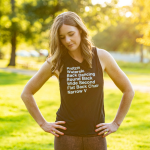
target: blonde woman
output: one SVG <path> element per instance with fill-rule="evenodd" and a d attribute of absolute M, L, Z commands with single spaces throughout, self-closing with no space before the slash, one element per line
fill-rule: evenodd
<path fill-rule="evenodd" d="M 54 135 L 54 150 L 106 150 L 107 148 L 106 136 L 114 132 L 116 132 L 127 113 L 134 95 L 134 91 L 129 80 L 117 64 L 110 54 L 106 51 L 93 46 L 89 39 L 87 30 L 81 18 L 75 13 L 70 11 L 61 14 L 56 17 L 51 27 L 50 34 L 50 47 L 51 53 L 40 69 L 29 81 L 22 92 L 21 96 L 29 112 L 42 129 L 46 132 L 48 132 Z M 59 81 L 61 100 L 61 105 L 57 112 L 57 116 L 55 122 L 47 122 L 42 115 L 37 105 L 33 96 L 52 75 L 55 75 Z M 105 71 L 117 86 L 123 93 L 120 105 L 117 113 L 114 119 L 109 123 L 105 123 L 105 117 L 103 95 L 103 72 Z"/>

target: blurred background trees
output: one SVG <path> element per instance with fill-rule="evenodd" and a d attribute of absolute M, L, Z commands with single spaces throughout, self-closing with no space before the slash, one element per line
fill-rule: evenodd
<path fill-rule="evenodd" d="M 90 38 L 96 46 L 110 51 L 132 53 L 130 52 L 136 53 L 138 50 L 141 54 L 141 61 L 143 61 L 143 47 L 149 50 L 150 42 L 150 2 L 143 0 L 133 0 L 133 4 L 129 6 L 118 7 L 117 4 L 119 0 L 111 0 L 111 3 L 106 2 L 102 4 L 96 3 L 92 3 L 95 1 L 87 0 L 70 0 L 72 1 L 64 0 L 36 0 L 38 1 L 30 0 L 18 0 L 20 1 L 12 0 L 6 0 L 4 1 L 0 1 L 1 8 L 0 11 L 1 20 L 0 25 L 1 28 L 0 33 L 1 40 L 0 41 L 0 55 L 2 58 L 2 53 L 4 54 L 9 53 L 10 56 L 8 66 L 15 66 L 16 64 L 15 59 L 16 55 L 16 51 L 23 49 L 28 49 L 30 46 L 38 52 L 41 49 L 49 49 L 48 45 L 49 43 L 49 29 L 55 17 L 62 12 L 67 11 L 73 11 L 77 13 L 83 20 L 89 31 Z"/>
<path fill-rule="evenodd" d="M 136 28 L 136 31 L 137 29 L 140 35 L 140 37 L 136 39 L 136 42 L 140 44 L 141 46 L 140 50 L 141 52 L 141 62 L 143 62 L 143 45 L 148 46 L 150 46 L 150 2 L 149 2 L 145 0 L 134 0 L 133 3 L 132 11 L 133 17 L 132 16 L 133 22 L 137 22 L 135 23 L 137 24 L 135 28 Z M 150 52 L 150 49 L 149 50 Z"/>

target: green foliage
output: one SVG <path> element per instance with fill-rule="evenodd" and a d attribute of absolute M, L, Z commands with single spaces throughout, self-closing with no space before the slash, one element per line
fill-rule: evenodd
<path fill-rule="evenodd" d="M 114 14 L 112 13 L 115 8 L 116 3 L 117 5 L 117 0 L 114 0 L 110 3 L 105 3 L 105 7 L 99 4 L 94 5 L 90 4 L 91 5 L 87 5 L 85 6 L 89 7 L 89 11 L 85 11 L 80 15 L 83 19 L 85 23 L 89 30 L 93 30 L 100 31 L 104 30 L 105 28 L 112 24 L 114 24 L 115 20 L 114 18 Z"/>
<path fill-rule="evenodd" d="M 135 30 L 135 28 L 136 24 L 132 24 L 130 21 L 130 19 L 128 20 L 127 18 L 126 22 L 118 22 L 117 26 L 109 26 L 108 28 L 101 32 L 98 32 L 92 39 L 95 45 L 100 48 L 112 51 L 117 51 L 132 52 L 136 50 L 138 45 L 136 42 L 136 38 L 140 37 L 140 36 L 137 30 Z"/>
<path fill-rule="evenodd" d="M 101 27 L 103 29 L 104 25 L 108 24 L 115 19 L 111 17 L 115 16 L 110 12 L 114 9 L 114 8 L 117 2 L 117 0 L 113 0 L 111 4 L 107 4 L 106 7 L 102 7 L 102 6 L 98 4 L 93 6 L 90 0 L 74 0 L 70 1 L 66 0 L 39 0 L 35 1 L 31 0 L 23 1 L 24 0 L 19 1 L 15 1 L 15 10 L 13 14 L 12 15 L 11 8 L 11 4 L 9 0 L 8 0 L 1 2 L 2 8 L 1 12 L 0 13 L 2 17 L 2 23 L 1 28 L 2 26 L 2 32 L 1 34 L 4 40 L 0 41 L 4 44 L 10 42 L 11 37 L 12 35 L 11 34 L 13 30 L 17 32 L 17 39 L 18 43 L 25 42 L 29 43 L 30 44 L 34 44 L 36 48 L 40 48 L 40 45 L 46 40 L 48 44 L 48 32 L 49 28 L 53 21 L 56 16 L 62 12 L 67 11 L 73 11 L 77 13 L 84 20 L 85 24 L 93 30 L 97 29 L 98 31 Z M 90 11 L 86 13 L 85 9 L 86 5 L 90 7 Z M 108 18 L 112 18 L 110 19 L 109 20 L 111 21 L 108 21 Z M 107 17 L 107 20 L 104 18 Z M 42 37 L 40 36 L 38 35 L 42 35 Z M 103 21 L 106 20 L 105 22 Z"/>
<path fill-rule="evenodd" d="M 95 45 L 106 50 L 123 51 L 129 52 L 134 51 L 138 48 L 136 42 L 144 44 L 149 46 L 150 29 L 149 25 L 150 15 L 149 5 L 150 5 L 147 1 L 137 0 L 133 0 L 133 6 L 128 7 L 116 8 L 117 0 L 112 0 L 111 3 L 105 3 L 105 6 L 100 4 L 92 5 L 91 0 L 70 0 L 72 1 L 64 0 L 36 0 L 38 1 L 30 0 L 15 0 L 15 9 L 13 14 L 11 8 L 11 0 L 1 1 L 1 7 L 0 11 L 1 21 L 1 30 L 0 36 L 2 37 L 0 41 L 0 48 L 10 43 L 13 36 L 15 32 L 17 39 L 17 45 L 24 43 L 28 45 L 33 45 L 36 50 L 47 48 L 48 50 L 49 36 L 49 29 L 55 17 L 59 14 L 65 11 L 73 11 L 77 13 L 83 20 L 89 31 L 91 37 L 94 35 L 92 39 Z M 128 12 L 132 12 L 132 16 L 128 18 L 124 15 Z M 89 7 L 89 11 L 85 11 L 85 7 Z M 13 48 L 17 48 L 14 42 Z M 15 55 L 12 56 L 15 57 Z"/>
<path fill-rule="evenodd" d="M 137 39 L 137 42 L 141 44 L 143 44 L 149 46 L 150 46 L 150 28 L 149 24 L 150 20 L 150 3 L 148 1 L 144 0 L 133 0 L 133 5 L 132 9 L 133 17 L 132 16 L 133 22 L 136 22 L 137 24 L 136 29 L 137 27 L 137 29 L 141 35 L 141 37 Z"/>
<path fill-rule="evenodd" d="M 71 1 L 65 0 L 60 1 L 56 0 L 55 1 L 53 0 L 47 1 L 49 0 L 38 0 L 36 1 L 24 2 L 22 5 L 22 12 L 25 16 L 26 21 L 27 21 L 30 23 L 26 31 L 25 35 L 25 39 L 29 41 L 30 39 L 30 43 L 33 43 L 36 48 L 41 48 L 41 45 L 45 45 L 43 43 L 49 42 L 48 36 L 49 32 L 49 29 L 52 24 L 55 17 L 59 14 L 65 11 L 73 11 L 79 14 L 80 16 L 84 10 L 85 6 L 90 4 L 91 3 L 90 0 L 87 1 L 83 0 L 75 0 Z M 39 36 L 40 35 L 42 36 Z M 34 44 L 35 43 L 37 44 Z"/>
<path fill-rule="evenodd" d="M 15 7 L 14 12 L 12 12 L 11 7 L 11 5 L 10 0 L 6 0 L 1 2 L 2 8 L 0 12 L 1 16 L 1 37 L 2 37 L 0 42 L 2 43 L 0 44 L 6 44 L 10 42 L 13 34 L 15 32 L 17 32 L 17 34 L 19 37 L 22 33 L 23 35 L 23 30 L 22 26 L 23 22 L 22 20 L 23 16 L 22 18 L 23 15 L 20 15 L 19 10 L 21 9 L 21 5 L 17 5 L 17 10 Z"/>

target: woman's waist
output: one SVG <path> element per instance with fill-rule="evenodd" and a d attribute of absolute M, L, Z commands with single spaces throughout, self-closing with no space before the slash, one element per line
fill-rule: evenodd
<path fill-rule="evenodd" d="M 86 120 L 85 119 L 81 121 L 82 120 L 74 120 L 60 119 L 57 118 L 55 122 L 60 121 L 65 121 L 65 124 L 61 124 L 62 126 L 70 128 L 93 128 L 91 127 L 95 128 L 97 124 L 102 123 L 106 122 L 105 121 L 105 118 L 101 118 L 94 120 L 88 120 L 90 119 Z"/>
<path fill-rule="evenodd" d="M 105 118 L 104 112 L 103 114 L 102 111 L 97 113 L 78 113 L 80 112 L 76 113 L 78 112 L 74 113 L 65 113 L 62 111 L 58 111 L 56 114 L 56 121 L 64 121 L 71 125 L 72 124 L 95 124 L 99 122 L 104 120 Z"/>
<path fill-rule="evenodd" d="M 88 116 L 85 117 L 84 115 L 82 116 L 83 115 L 79 116 L 72 117 L 70 116 L 64 116 L 66 117 L 58 115 L 57 114 L 56 121 L 65 121 L 66 123 L 66 125 L 71 126 L 83 124 L 83 125 L 90 124 L 95 124 L 99 122 L 104 120 L 104 116 L 103 115 L 99 116 L 96 116 L 92 117 Z"/>
<path fill-rule="evenodd" d="M 59 130 L 59 131 L 64 133 L 64 135 L 68 135 L 81 136 L 96 136 L 97 134 L 98 133 L 94 131 L 97 129 L 96 125 L 97 124 L 92 122 L 88 124 L 78 123 L 78 124 L 76 123 L 72 124 L 74 123 L 70 123 L 66 122 L 67 123 L 60 125 L 66 127 L 66 130 L 65 130 L 58 128 L 56 129 Z"/>

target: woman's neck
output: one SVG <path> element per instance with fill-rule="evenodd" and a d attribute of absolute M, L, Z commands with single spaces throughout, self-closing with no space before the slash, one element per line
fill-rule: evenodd
<path fill-rule="evenodd" d="M 80 62 L 84 61 L 83 60 L 83 57 L 81 53 L 81 52 L 80 48 L 79 50 L 71 51 L 68 50 L 69 55 L 74 59 Z"/>

